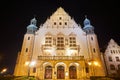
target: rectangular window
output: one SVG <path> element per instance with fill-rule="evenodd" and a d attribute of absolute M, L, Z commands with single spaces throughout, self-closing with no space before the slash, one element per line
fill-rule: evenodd
<path fill-rule="evenodd" d="M 109 56 L 109 61 L 112 61 L 112 57 Z"/>
<path fill-rule="evenodd" d="M 30 40 L 30 37 L 28 37 L 28 40 Z"/>
<path fill-rule="evenodd" d="M 89 73 L 89 69 L 90 68 L 86 67 L 86 73 Z"/>
<path fill-rule="evenodd" d="M 91 40 L 93 40 L 93 37 L 91 37 Z"/>
<path fill-rule="evenodd" d="M 96 51 L 94 47 L 93 50 L 94 54 Z"/>
<path fill-rule="evenodd" d="M 74 37 L 69 37 L 69 43 L 70 45 L 68 46 L 72 47 L 76 47 L 76 38 Z"/>
<path fill-rule="evenodd" d="M 57 37 L 57 49 L 62 50 L 60 49 L 64 49 L 64 37 Z"/>
<path fill-rule="evenodd" d="M 33 73 L 36 73 L 36 67 L 33 68 Z"/>
<path fill-rule="evenodd" d="M 120 61 L 118 56 L 117 58 L 116 56 L 116 61 Z"/>
<path fill-rule="evenodd" d="M 28 48 L 26 48 L 26 52 L 28 52 Z"/>
<path fill-rule="evenodd" d="M 47 36 L 45 39 L 45 45 L 47 46 L 51 46 L 52 44 L 52 37 L 51 36 Z"/>

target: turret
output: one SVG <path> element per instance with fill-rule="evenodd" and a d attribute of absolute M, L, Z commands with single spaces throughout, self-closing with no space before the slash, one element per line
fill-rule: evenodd
<path fill-rule="evenodd" d="M 37 29 L 36 23 L 37 25 L 37 20 L 34 18 L 33 18 L 30 23 L 31 24 L 27 26 L 27 33 L 30 34 L 34 34 Z"/>
<path fill-rule="evenodd" d="M 84 21 L 84 26 L 83 30 L 88 34 L 93 34 L 94 32 L 94 28 L 91 24 L 89 19 L 86 17 Z"/>

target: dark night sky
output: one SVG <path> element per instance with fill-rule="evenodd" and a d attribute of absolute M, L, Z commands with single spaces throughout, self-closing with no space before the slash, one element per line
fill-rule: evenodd
<path fill-rule="evenodd" d="M 64 8 L 66 12 L 68 12 L 69 15 L 74 18 L 76 22 L 82 26 L 83 26 L 83 24 L 84 16 L 87 15 L 87 17 L 91 20 L 91 24 L 95 27 L 95 32 L 97 35 L 99 43 L 99 45 L 101 49 L 105 49 L 106 46 L 111 38 L 113 38 L 119 45 L 120 43 L 120 30 L 118 29 L 120 26 L 119 27 L 120 21 L 119 23 L 120 14 L 119 12 L 120 10 L 118 5 L 120 4 L 115 0 L 94 0 L 96 1 L 90 0 L 27 0 L 21 1 L 23 0 L 15 0 L 17 1 L 11 0 L 7 1 L 5 0 L 2 2 L 0 2 L 0 45 L 0 71 L 3 67 L 7 67 L 8 69 L 8 73 L 12 74 L 14 69 L 15 63 L 17 56 L 18 51 L 20 51 L 22 46 L 22 43 L 24 35 L 26 32 L 26 28 L 29 24 L 31 19 L 36 15 L 36 19 L 38 20 L 37 26 L 39 27 L 39 25 L 45 22 L 48 17 L 52 15 L 56 10 L 56 9 L 60 7 L 60 6 Z"/>

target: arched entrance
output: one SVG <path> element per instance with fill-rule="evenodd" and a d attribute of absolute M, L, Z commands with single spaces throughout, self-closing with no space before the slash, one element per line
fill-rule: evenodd
<path fill-rule="evenodd" d="M 44 78 L 47 79 L 52 79 L 52 67 L 50 66 L 46 66 L 45 69 L 45 73 Z"/>
<path fill-rule="evenodd" d="M 74 66 L 70 66 L 69 69 L 69 78 L 72 79 L 77 79 L 77 74 L 76 67 Z"/>
<path fill-rule="evenodd" d="M 58 66 L 57 69 L 57 79 L 64 79 L 65 77 L 65 71 L 64 66 Z"/>

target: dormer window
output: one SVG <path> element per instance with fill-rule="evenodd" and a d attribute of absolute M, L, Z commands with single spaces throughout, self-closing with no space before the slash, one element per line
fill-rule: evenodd
<path fill-rule="evenodd" d="M 59 20 L 63 19 L 61 18 L 63 17 L 59 17 Z"/>

